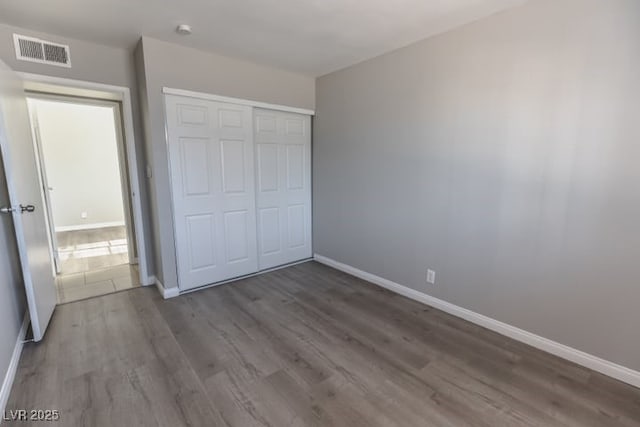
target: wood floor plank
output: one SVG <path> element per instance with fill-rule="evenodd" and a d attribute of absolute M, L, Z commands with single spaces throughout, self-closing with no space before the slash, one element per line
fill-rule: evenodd
<path fill-rule="evenodd" d="M 640 390 L 601 375 L 485 329 L 314 262 L 309 262 L 165 301 L 152 289 L 142 288 L 63 305 L 57 309 L 44 342 L 25 347 L 7 409 L 60 409 L 62 419 L 51 425 L 72 426 L 294 426 L 369 426 L 607 426 L 640 426 Z M 18 425 L 41 425 L 22 422 Z"/>

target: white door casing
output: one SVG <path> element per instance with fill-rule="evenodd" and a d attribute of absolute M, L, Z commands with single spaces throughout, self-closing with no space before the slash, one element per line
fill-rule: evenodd
<path fill-rule="evenodd" d="M 124 86 L 119 86 L 37 74 L 27 73 L 17 73 L 24 81 L 25 89 L 33 93 L 69 96 L 88 99 L 117 101 L 120 105 L 121 122 L 126 154 L 126 165 L 128 172 L 129 192 L 131 196 L 132 222 L 136 244 L 137 259 L 140 282 L 144 285 L 151 285 L 155 283 L 155 279 L 150 274 L 147 263 L 147 253 L 141 196 L 142 190 L 139 177 L 130 89 Z"/>
<path fill-rule="evenodd" d="M 254 109 L 254 125 L 256 152 L 256 189 L 258 252 L 259 270 L 263 270 L 312 257 L 311 224 L 311 155 L 310 116 L 300 114 L 264 109 Z"/>
<path fill-rule="evenodd" d="M 36 106 L 27 99 L 32 129 L 32 137 L 34 141 L 39 175 L 42 185 L 43 199 L 46 216 L 46 221 L 49 239 L 51 257 L 52 257 L 55 273 L 58 274 L 61 272 L 61 265 L 59 253 L 59 248 L 56 235 L 52 221 L 53 215 L 52 211 L 51 194 L 53 190 L 49 183 L 45 166 L 41 138 L 37 116 L 35 113 Z"/>
<path fill-rule="evenodd" d="M 207 285 L 252 273 L 258 270 L 257 261 L 254 174 L 254 154 L 251 107 L 170 95 L 166 95 L 166 111 L 168 143 L 177 263 L 180 290 L 185 290 Z"/>
<path fill-rule="evenodd" d="M 50 185 L 47 172 L 47 167 L 44 155 L 45 151 L 43 147 L 47 145 L 43 138 L 39 118 L 42 113 L 38 108 L 38 101 L 47 101 L 80 106 L 100 107 L 111 110 L 113 117 L 113 127 L 117 152 L 117 164 L 119 172 L 123 214 L 126 233 L 127 249 L 129 264 L 138 264 L 139 259 L 136 238 L 134 231 L 135 225 L 132 197 L 132 187 L 130 183 L 130 173 L 127 161 L 127 151 L 125 145 L 122 123 L 121 104 L 116 101 L 46 93 L 39 93 L 27 92 L 27 103 L 29 107 L 33 138 L 35 142 L 40 176 L 43 183 L 44 200 L 46 204 L 47 220 L 50 238 L 52 256 L 56 267 L 56 272 L 60 274 L 60 264 L 59 251 L 56 233 L 56 226 L 52 209 L 55 191 Z"/>
<path fill-rule="evenodd" d="M 32 136 L 27 105 L 21 80 L 10 68 L 0 61 L 0 144 L 11 205 L 14 210 L 12 214 L 19 253 L 32 328 L 35 342 L 41 340 L 55 308 L 57 301 L 52 262 L 49 251 L 48 233 L 35 152 Z M 21 206 L 34 205 L 34 212 L 22 211 Z"/>

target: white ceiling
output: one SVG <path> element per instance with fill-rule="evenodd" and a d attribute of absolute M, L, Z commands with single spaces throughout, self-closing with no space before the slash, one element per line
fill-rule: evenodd
<path fill-rule="evenodd" d="M 527 0 L 54 0 L 0 0 L 0 22 L 33 30 L 120 47 L 132 47 L 142 35 L 269 65 L 314 76 L 318 76 L 350 65 L 520 4 Z M 174 31 L 178 23 L 188 23 L 194 28 L 191 36 L 178 36 Z"/>

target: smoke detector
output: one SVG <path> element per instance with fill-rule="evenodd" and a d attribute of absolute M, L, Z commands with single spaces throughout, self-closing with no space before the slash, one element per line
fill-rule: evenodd
<path fill-rule="evenodd" d="M 177 26 L 176 31 L 178 34 L 183 35 L 190 35 L 192 32 L 191 26 L 187 24 L 181 24 Z"/>

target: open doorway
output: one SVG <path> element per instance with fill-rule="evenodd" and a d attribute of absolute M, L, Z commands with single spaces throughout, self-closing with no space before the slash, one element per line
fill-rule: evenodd
<path fill-rule="evenodd" d="M 131 198 L 122 128 L 121 111 L 119 102 L 34 93 L 27 95 L 34 139 L 36 144 L 50 236 L 50 248 L 55 267 L 58 302 L 64 303 L 140 286 L 139 275 L 135 265 L 136 250 L 132 224 Z"/>

